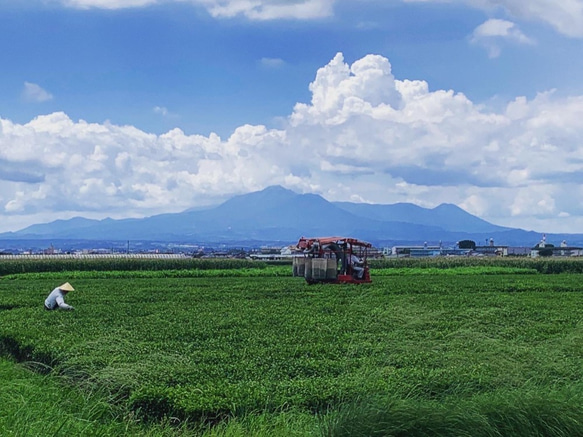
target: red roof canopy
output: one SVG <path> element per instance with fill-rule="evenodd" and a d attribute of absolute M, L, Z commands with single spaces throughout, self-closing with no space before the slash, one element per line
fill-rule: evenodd
<path fill-rule="evenodd" d="M 372 247 L 372 244 L 355 238 L 334 236 L 335 237 L 313 237 L 311 238 L 301 237 L 298 242 L 297 247 L 304 249 L 312 246 L 314 242 L 318 242 L 320 245 L 324 245 L 332 243 L 341 244 L 345 243 L 349 243 L 351 246 Z"/>

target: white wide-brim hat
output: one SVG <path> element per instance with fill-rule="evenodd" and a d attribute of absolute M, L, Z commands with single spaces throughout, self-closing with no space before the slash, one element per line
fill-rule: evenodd
<path fill-rule="evenodd" d="M 71 284 L 67 282 L 58 287 L 58 288 L 63 291 L 74 291 L 74 289 L 71 285 Z"/>

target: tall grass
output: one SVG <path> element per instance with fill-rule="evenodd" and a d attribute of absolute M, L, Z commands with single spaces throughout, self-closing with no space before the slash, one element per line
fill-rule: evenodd
<path fill-rule="evenodd" d="M 135 428 L 131 423 L 120 420 L 120 413 L 108 397 L 98 391 L 83 391 L 75 387 L 62 385 L 54 377 L 32 373 L 24 367 L 9 360 L 0 358 L 0 435 L 36 436 L 63 435 L 88 436 L 131 435 Z"/>
<path fill-rule="evenodd" d="M 321 422 L 319 418 L 309 413 L 294 410 L 271 414 L 261 413 L 231 418 L 214 426 L 184 422 L 170 417 L 158 422 L 142 423 L 132 413 L 127 411 L 119 402 L 104 390 L 94 390 L 85 385 L 84 389 L 68 384 L 67 379 L 53 374 L 40 375 L 27 368 L 33 364 L 18 364 L 6 358 L 0 358 L 0 436 L 75 436 L 108 437 L 112 436 L 175 437 L 180 436 L 187 437 L 287 437 L 315 435 L 321 435 Z"/>
<path fill-rule="evenodd" d="M 579 385 L 566 390 L 542 390 L 538 389 L 502 390 L 496 392 L 478 395 L 470 398 L 454 398 L 444 401 L 420 399 L 401 399 L 389 396 L 357 400 L 346 404 L 337 411 L 327 416 L 323 427 L 325 436 L 333 437 L 373 436 L 394 437 L 424 437 L 428 436 L 443 437 L 457 436 L 478 437 L 583 437 L 583 386 Z"/>

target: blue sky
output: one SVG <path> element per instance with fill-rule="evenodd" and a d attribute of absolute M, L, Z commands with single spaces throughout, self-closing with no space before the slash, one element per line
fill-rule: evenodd
<path fill-rule="evenodd" d="M 15 230 L 29 224 L 71 217 L 138 217 L 220 202 L 227 197 L 279 184 L 300 192 L 316 192 L 328 199 L 381 203 L 412 202 L 428 208 L 451 202 L 493 223 L 545 232 L 583 232 L 583 208 L 571 199 L 582 191 L 583 158 L 581 117 L 583 113 L 583 0 L 534 0 L 385 1 L 375 0 L 0 0 L 0 35 L 3 45 L 0 95 L 0 231 Z"/>

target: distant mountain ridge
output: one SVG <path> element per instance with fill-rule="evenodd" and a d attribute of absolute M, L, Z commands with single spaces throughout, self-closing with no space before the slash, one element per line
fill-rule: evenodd
<path fill-rule="evenodd" d="M 217 206 L 203 209 L 192 209 L 179 213 L 162 214 L 139 219 L 111 219 L 95 220 L 79 217 L 42 224 L 36 224 L 15 232 L 0 234 L 0 239 L 44 239 L 109 240 L 115 241 L 130 240 L 180 242 L 207 242 L 226 244 L 249 241 L 291 243 L 304 236 L 346 235 L 363 239 L 378 245 L 395 243 L 444 242 L 454 242 L 464 239 L 472 239 L 479 244 L 493 237 L 499 244 L 512 245 L 534 245 L 541 239 L 538 233 L 494 225 L 451 204 L 442 204 L 432 209 L 423 208 L 413 204 L 401 203 L 389 205 L 342 202 L 330 202 L 315 194 L 299 194 L 279 186 L 272 186 L 263 190 L 233 197 Z M 556 238 L 570 238 L 570 244 L 583 243 L 583 236 L 556 234 Z"/>
<path fill-rule="evenodd" d="M 334 202 L 334 204 L 352 213 L 361 217 L 367 217 L 383 221 L 397 221 L 426 226 L 436 226 L 448 231 L 457 232 L 497 232 L 511 229 L 495 225 L 470 214 L 457 206 L 452 204 L 442 204 L 432 209 L 423 208 L 419 206 L 409 203 L 383 204 L 371 204 L 340 202 Z"/>

